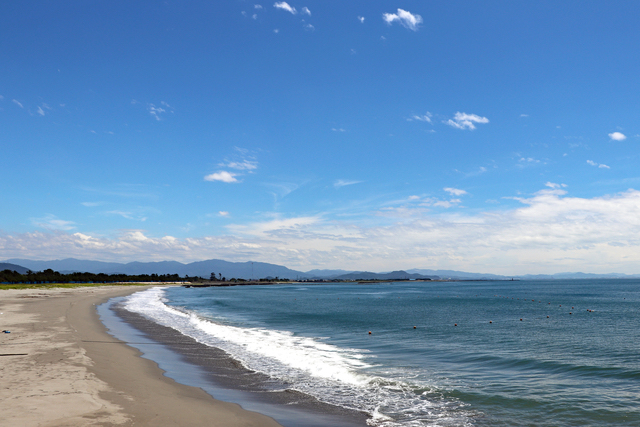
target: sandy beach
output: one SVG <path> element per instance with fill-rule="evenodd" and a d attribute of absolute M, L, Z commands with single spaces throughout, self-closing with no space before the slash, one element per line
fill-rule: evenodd
<path fill-rule="evenodd" d="M 216 400 L 201 389 L 180 384 L 165 376 L 155 362 L 139 357 L 141 352 L 110 336 L 96 314 L 95 306 L 113 297 L 126 295 L 145 288 L 138 286 L 107 286 L 69 289 L 54 289 L 0 290 L 0 329 L 11 333 L 0 333 L 0 400 L 2 404 L 0 415 L 0 426 L 226 426 L 280 426 L 274 420 L 266 416 L 242 409 L 239 405 Z"/>

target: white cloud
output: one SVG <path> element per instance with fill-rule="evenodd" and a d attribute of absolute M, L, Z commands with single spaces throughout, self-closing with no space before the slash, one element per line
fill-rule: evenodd
<path fill-rule="evenodd" d="M 311 16 L 311 12 L 310 11 L 307 7 L 303 7 L 301 10 L 301 14 L 305 14 L 309 16 Z"/>
<path fill-rule="evenodd" d="M 17 100 L 16 99 L 12 99 L 12 102 L 19 106 L 20 108 L 24 108 L 22 104 L 23 103 L 21 103 Z"/>
<path fill-rule="evenodd" d="M 351 180 L 347 180 L 339 179 L 334 182 L 334 187 L 336 188 L 362 183 L 362 181 Z"/>
<path fill-rule="evenodd" d="M 227 183 L 233 183 L 240 182 L 234 177 L 238 175 L 237 174 L 228 172 L 229 171 L 218 171 L 220 172 L 213 173 L 204 177 L 205 181 L 219 181 Z"/>
<path fill-rule="evenodd" d="M 360 23 L 364 23 L 365 19 L 366 18 L 362 16 L 358 16 L 357 18 Z"/>
<path fill-rule="evenodd" d="M 342 128 L 332 128 L 331 130 L 335 132 L 346 132 L 346 130 Z"/>
<path fill-rule="evenodd" d="M 618 141 L 622 141 L 626 139 L 627 138 L 623 133 L 619 132 L 615 132 L 608 134 L 608 135 L 611 140 Z"/>
<path fill-rule="evenodd" d="M 31 221 L 35 226 L 49 230 L 60 230 L 67 231 L 76 228 L 73 221 L 68 221 L 59 219 L 55 216 L 51 214 L 47 214 L 47 215 L 41 218 L 31 218 Z"/>
<path fill-rule="evenodd" d="M 240 161 L 229 161 L 225 160 L 225 162 L 219 164 L 219 166 L 239 170 L 245 170 L 250 171 L 254 170 L 258 168 L 258 161 L 244 159 Z"/>
<path fill-rule="evenodd" d="M 461 129 L 465 129 L 472 130 L 476 129 L 474 123 L 478 123 L 485 124 L 489 122 L 488 118 L 479 116 L 474 114 L 470 114 L 457 112 L 452 120 L 450 119 L 444 123 L 456 128 Z"/>
<path fill-rule="evenodd" d="M 550 182 L 546 182 L 544 185 L 547 187 L 554 189 L 559 189 L 568 187 L 566 186 L 568 185 L 561 183 L 563 184 L 554 183 Z"/>
<path fill-rule="evenodd" d="M 279 29 L 275 29 L 272 31 L 276 34 L 278 34 L 280 30 Z"/>
<path fill-rule="evenodd" d="M 147 109 L 150 115 L 154 117 L 157 121 L 161 121 L 163 114 L 169 112 L 173 113 L 173 109 L 171 109 L 170 105 L 164 101 L 161 101 L 160 104 L 162 106 L 156 107 L 156 104 L 150 103 L 147 105 Z"/>
<path fill-rule="evenodd" d="M 599 164 L 591 160 L 586 160 L 587 164 L 594 166 L 596 166 L 599 168 L 609 169 L 611 168 L 607 165 L 603 164 Z"/>
<path fill-rule="evenodd" d="M 426 114 L 422 116 L 416 115 L 411 116 L 409 119 L 406 120 L 410 121 L 415 120 L 425 122 L 432 123 L 432 118 L 431 120 L 432 115 L 430 112 L 426 112 Z"/>
<path fill-rule="evenodd" d="M 142 230 L 126 230 L 114 238 L 99 237 L 85 231 L 73 233 L 58 230 L 24 233 L 0 233 L 0 259 L 12 258 L 53 259 L 63 257 L 128 262 L 132 260 L 153 261 L 172 259 L 184 262 L 214 258 L 236 261 L 259 260 L 305 271 L 318 266 L 378 271 L 412 268 L 440 268 L 503 274 L 548 273 L 567 271 L 640 273 L 640 191 L 631 189 L 621 193 L 588 198 L 572 197 L 567 194 L 562 184 L 548 183 L 549 188 L 537 192 L 529 197 L 516 199 L 521 205 L 511 209 L 497 208 L 463 215 L 458 212 L 432 212 L 415 203 L 395 212 L 403 218 L 390 222 L 388 217 L 378 216 L 380 223 L 339 221 L 319 216 L 268 219 L 245 224 L 233 224 L 227 227 L 228 234 L 189 238 L 155 237 Z"/>
<path fill-rule="evenodd" d="M 229 212 L 227 211 L 220 211 L 218 212 L 219 216 L 225 217 L 229 216 Z"/>
<path fill-rule="evenodd" d="M 448 187 L 443 189 L 444 191 L 456 196 L 459 196 L 463 195 L 468 194 L 465 190 L 453 188 Z"/>
<path fill-rule="evenodd" d="M 46 115 L 45 114 L 44 110 L 39 106 L 38 105 L 37 112 L 38 114 L 42 116 Z"/>
<path fill-rule="evenodd" d="M 263 6 L 259 5 L 260 4 L 255 4 L 254 7 L 256 9 L 263 9 Z"/>
<path fill-rule="evenodd" d="M 310 24 L 306 24 L 305 26 L 304 24 L 304 28 L 307 30 L 311 31 L 315 30 L 315 27 L 314 26 Z"/>
<path fill-rule="evenodd" d="M 275 8 L 281 9 L 291 13 L 295 15 L 297 13 L 296 9 L 292 7 L 286 2 L 276 2 L 274 5 Z"/>
<path fill-rule="evenodd" d="M 396 14 L 386 13 L 383 14 L 383 19 L 387 24 L 391 25 L 393 22 L 398 21 L 402 25 L 410 30 L 417 31 L 419 26 L 423 21 L 421 16 L 412 14 L 409 12 L 402 9 L 398 9 Z"/>
<path fill-rule="evenodd" d="M 520 117 L 529 117 L 529 115 L 527 114 L 520 114 Z"/>
<path fill-rule="evenodd" d="M 120 216 L 126 219 L 140 221 L 144 222 L 148 219 L 147 217 L 140 214 L 137 214 L 133 212 L 127 211 L 118 210 L 114 210 L 112 211 L 104 212 L 108 215 L 115 215 Z"/>

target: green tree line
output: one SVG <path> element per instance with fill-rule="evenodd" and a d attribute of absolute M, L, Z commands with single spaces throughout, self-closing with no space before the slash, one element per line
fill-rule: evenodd
<path fill-rule="evenodd" d="M 178 282 L 182 281 L 195 282 L 203 281 L 203 278 L 186 276 L 182 278 L 177 274 L 148 274 L 136 275 L 95 273 L 83 272 L 85 273 L 78 272 L 63 274 L 51 269 L 38 272 L 34 272 L 29 269 L 25 274 L 21 274 L 15 271 L 5 270 L 0 272 L 0 283 L 17 284 L 23 283 L 28 284 L 61 283 L 105 283 L 128 282 Z"/>

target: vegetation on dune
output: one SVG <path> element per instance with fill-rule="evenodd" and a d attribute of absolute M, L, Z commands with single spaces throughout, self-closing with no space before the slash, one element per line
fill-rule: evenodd
<path fill-rule="evenodd" d="M 25 274 L 21 274 L 15 271 L 5 270 L 0 272 L 0 286 L 2 289 L 13 288 L 21 288 L 27 285 L 34 287 L 47 287 L 68 285 L 63 287 L 71 287 L 92 285 L 117 284 L 134 284 L 144 282 L 164 283 L 169 282 L 185 282 L 202 281 L 203 279 L 199 277 L 192 277 L 186 276 L 182 278 L 177 274 L 149 274 L 137 275 L 93 273 L 84 272 L 84 273 L 77 272 L 65 274 L 49 269 L 39 272 L 35 272 L 28 270 Z"/>

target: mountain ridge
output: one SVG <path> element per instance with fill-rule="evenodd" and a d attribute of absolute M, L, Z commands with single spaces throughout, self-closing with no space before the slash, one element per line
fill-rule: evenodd
<path fill-rule="evenodd" d="M 292 280 L 303 279 L 330 280 L 379 280 L 437 278 L 456 280 L 508 280 L 512 279 L 537 280 L 618 278 L 640 278 L 640 274 L 609 273 L 605 274 L 574 272 L 566 272 L 551 274 L 532 274 L 508 276 L 485 273 L 474 273 L 452 270 L 412 269 L 387 272 L 352 271 L 339 269 L 316 269 L 305 272 L 291 269 L 280 265 L 254 261 L 236 262 L 214 259 L 193 262 L 185 264 L 177 261 L 167 261 L 118 263 L 70 258 L 44 261 L 13 258 L 0 262 L 0 270 L 8 269 L 23 273 L 27 270 L 38 271 L 52 269 L 61 273 L 82 272 L 113 274 L 117 273 L 134 275 L 147 274 L 174 274 L 196 276 L 207 278 L 213 273 L 218 277 L 250 279 L 257 279 L 267 277 L 278 277 Z"/>

